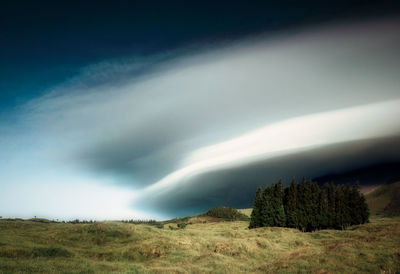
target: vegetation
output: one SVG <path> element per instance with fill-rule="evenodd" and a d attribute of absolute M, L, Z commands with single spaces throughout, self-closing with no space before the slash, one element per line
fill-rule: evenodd
<path fill-rule="evenodd" d="M 211 217 L 224 219 L 226 221 L 234 221 L 238 220 L 247 221 L 249 220 L 248 216 L 242 213 L 241 212 L 234 208 L 228 207 L 216 207 L 211 209 L 203 215 Z"/>
<path fill-rule="evenodd" d="M 156 224 L 160 223 L 155 220 L 150 219 L 150 220 L 133 219 L 129 220 L 123 220 L 122 222 L 126 223 L 137 224 L 143 224 L 154 225 L 158 225 Z"/>
<path fill-rule="evenodd" d="M 0 220 L 0 273 L 107 273 L 111 272 L 122 273 L 225 273 L 292 273 L 300 271 L 310 273 L 396 273 L 400 271 L 400 255 L 399 251 L 400 233 L 400 218 L 392 218 L 372 217 L 370 223 L 353 226 L 346 230 L 322 230 L 309 233 L 302 233 L 297 229 L 273 227 L 263 227 L 249 230 L 245 221 L 226 221 L 208 216 L 196 216 L 187 219 L 188 224 L 185 229 L 170 230 L 166 225 L 162 230 L 153 225 L 116 222 L 100 222 L 89 224 L 38 222 L 26 220 Z M 175 227 L 181 222 L 168 224 Z"/>
<path fill-rule="evenodd" d="M 362 224 L 368 221 L 369 215 L 369 210 L 364 196 L 360 193 L 358 181 L 352 188 L 342 185 L 336 187 L 333 183 L 324 185 L 322 189 L 315 183 L 311 181 L 306 181 L 304 178 L 299 184 L 293 179 L 289 187 L 283 188 L 282 181 L 272 185 L 265 187 L 265 189 L 258 188 L 255 195 L 249 228 L 264 227 L 284 227 L 297 228 L 303 231 L 309 232 L 319 229 L 345 229 L 351 225 Z"/>
<path fill-rule="evenodd" d="M 248 230 L 248 221 L 233 220 L 236 210 L 217 208 L 198 216 L 188 217 L 160 222 L 151 220 L 136 220 L 116 222 L 102 222 L 84 221 L 58 222 L 36 218 L 28 220 L 16 219 L 0 219 L 0 273 L 167 273 L 228 273 L 292 273 L 296 272 L 319 273 L 400 273 L 400 217 L 386 217 L 373 215 L 369 223 L 351 226 L 344 230 L 325 229 L 304 234 L 296 228 L 272 227 L 260 227 Z M 366 196 L 371 211 L 375 212 L 376 199 L 393 198 L 393 192 L 400 186 L 398 184 L 385 185 Z M 296 208 L 297 203 L 301 198 L 294 200 L 285 198 L 290 187 L 283 190 L 284 213 L 281 209 L 279 197 L 269 200 L 273 209 L 276 214 L 284 214 L 287 223 L 290 215 L 288 208 Z M 332 197 L 327 194 L 327 198 L 320 193 L 326 203 L 320 207 L 328 212 L 333 212 L 326 205 Z M 242 209 L 237 211 L 249 217 L 255 214 L 253 209 Z M 266 193 L 279 193 L 279 183 Z M 389 200 L 379 205 L 383 210 L 394 201 Z M 297 223 L 297 215 L 290 220 Z M 280 218 L 273 218 L 273 222 L 280 222 Z M 292 192 L 299 188 L 292 186 Z M 294 192 L 293 197 L 301 196 Z"/>
<path fill-rule="evenodd" d="M 389 184 L 384 184 L 377 188 L 373 191 L 367 194 L 366 193 L 366 198 L 370 207 L 371 215 L 396 216 L 400 216 L 400 182 L 397 182 Z"/>

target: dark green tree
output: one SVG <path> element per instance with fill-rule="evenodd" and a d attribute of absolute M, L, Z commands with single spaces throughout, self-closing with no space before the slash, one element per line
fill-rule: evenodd
<path fill-rule="evenodd" d="M 362 193 L 360 196 L 360 202 L 361 220 L 362 222 L 360 223 L 364 223 L 369 222 L 369 214 L 370 214 L 368 206 L 366 202 L 365 196 Z"/>
<path fill-rule="evenodd" d="M 320 190 L 320 189 L 318 185 L 310 180 L 309 182 L 308 182 L 311 193 L 310 210 L 309 222 L 310 222 L 308 226 L 309 231 L 313 231 L 320 228 L 319 219 L 318 221 L 319 211 Z"/>
<path fill-rule="evenodd" d="M 344 187 L 346 186 L 341 185 L 336 188 L 336 221 L 335 228 L 338 229 L 345 229 L 350 225 L 349 208 L 348 210 L 347 196 L 348 188 Z"/>
<path fill-rule="evenodd" d="M 273 187 L 271 186 L 266 186 L 263 192 L 262 212 L 262 216 L 261 218 L 262 222 L 262 226 L 269 227 L 274 226 L 274 214 L 275 214 L 273 206 L 273 198 L 272 200 L 273 194 Z"/>
<path fill-rule="evenodd" d="M 258 188 L 254 199 L 253 210 L 250 223 L 249 228 L 264 226 L 283 226 L 297 228 L 305 232 L 328 228 L 339 229 L 346 229 L 348 226 L 368 222 L 369 214 L 369 210 L 364 195 L 360 193 L 358 181 L 352 188 L 346 185 L 336 186 L 331 182 L 330 184 L 326 183 L 321 189 L 315 182 L 307 181 L 304 177 L 299 184 L 293 179 L 289 187 L 284 188 L 281 179 L 278 183 L 265 187 L 264 190 Z"/>
<path fill-rule="evenodd" d="M 263 199 L 262 189 L 263 188 L 259 187 L 256 192 L 253 203 L 253 209 L 251 214 L 251 218 L 249 228 L 254 228 L 263 226 L 262 221 Z"/>
<path fill-rule="evenodd" d="M 344 197 L 344 203 L 343 201 L 344 207 L 343 217 L 344 227 L 346 228 L 352 224 L 351 211 L 350 205 L 351 193 L 351 189 L 349 185 L 344 185 L 343 187 L 342 185 Z"/>
<path fill-rule="evenodd" d="M 283 189 L 282 180 L 280 180 L 274 185 L 273 186 L 273 191 L 271 199 L 272 200 L 273 216 L 273 226 L 284 227 L 286 224 L 286 218 L 284 210 L 283 201 L 284 192 Z"/>
<path fill-rule="evenodd" d="M 297 210 L 297 184 L 295 180 L 293 178 L 289 187 L 285 189 L 284 205 L 285 207 L 286 223 L 287 227 L 296 228 L 298 227 Z"/>
<path fill-rule="evenodd" d="M 330 224 L 329 223 L 329 184 L 325 183 L 321 191 L 320 192 L 319 204 L 318 217 L 317 217 L 320 229 L 324 229 L 328 228 Z"/>
<path fill-rule="evenodd" d="M 312 231 L 312 220 L 310 220 L 314 217 L 312 216 L 313 212 L 312 205 L 312 197 L 311 186 L 309 182 L 308 183 L 304 177 L 301 182 L 298 186 L 298 204 L 297 208 L 298 226 L 300 230 L 305 231 Z"/>
<path fill-rule="evenodd" d="M 362 223 L 362 210 L 361 195 L 359 190 L 360 188 L 359 183 L 357 180 L 350 192 L 349 199 L 349 207 L 350 211 L 351 225 L 360 224 Z"/>
<path fill-rule="evenodd" d="M 336 188 L 332 181 L 328 186 L 327 192 L 328 196 L 328 213 L 327 211 L 328 224 L 327 228 L 336 228 L 338 225 L 336 221 Z"/>

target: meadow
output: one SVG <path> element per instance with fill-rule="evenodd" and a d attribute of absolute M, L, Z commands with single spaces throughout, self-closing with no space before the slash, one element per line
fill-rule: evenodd
<path fill-rule="evenodd" d="M 186 227 L 182 228 L 177 227 L 181 220 L 175 220 L 162 225 L 136 224 L 117 222 L 101 222 L 84 224 L 60 223 L 50 222 L 42 219 L 22 220 L 0 219 L 0 273 L 111 273 L 234 273 L 252 272 L 257 273 L 291 273 L 295 272 L 328 273 L 344 272 L 349 273 L 400 273 L 400 217 L 388 218 L 373 216 L 370 223 L 353 226 L 345 230 L 322 230 L 309 233 L 303 233 L 296 229 L 271 227 L 265 228 L 248 229 L 249 222 L 243 221 L 224 221 L 220 219 L 204 216 L 185 218 Z"/>

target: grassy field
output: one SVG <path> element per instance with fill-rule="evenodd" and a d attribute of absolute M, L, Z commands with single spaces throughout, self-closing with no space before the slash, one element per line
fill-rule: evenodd
<path fill-rule="evenodd" d="M 345 231 L 326 230 L 309 233 L 302 233 L 296 229 L 278 228 L 260 228 L 251 230 L 247 229 L 248 223 L 243 221 L 221 222 L 216 219 L 204 217 L 194 217 L 187 220 L 189 224 L 183 229 L 178 229 L 176 223 L 167 224 L 162 228 L 145 224 L 138 225 L 118 222 L 110 222 L 87 224 L 53 223 L 44 223 L 36 221 L 8 220 L 0 220 L 0 272 L 5 273 L 31 272 L 62 273 L 126 272 L 131 273 L 182 273 L 189 272 L 200 273 L 207 272 L 211 273 L 270 272 L 305 272 L 322 273 L 345 272 L 363 273 L 367 272 L 378 273 L 395 273 L 400 271 L 400 218 L 388 218 L 372 217 L 371 223 L 352 227 Z"/>

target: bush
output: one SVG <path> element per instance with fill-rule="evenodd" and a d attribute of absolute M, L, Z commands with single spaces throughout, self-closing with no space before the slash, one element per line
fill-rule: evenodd
<path fill-rule="evenodd" d="M 177 226 L 178 228 L 183 229 L 189 224 L 187 223 L 178 223 Z"/>
<path fill-rule="evenodd" d="M 74 219 L 76 220 L 68 221 L 67 222 L 67 223 L 76 224 L 89 224 L 96 223 L 96 221 L 90 220 L 84 220 Z M 64 221 L 63 222 L 64 224 Z"/>
<path fill-rule="evenodd" d="M 229 207 L 216 207 L 211 209 L 206 213 L 203 215 L 217 218 L 221 218 L 228 221 L 234 221 L 238 220 L 247 221 L 249 220 L 248 216 L 245 215 L 238 211 L 237 209 Z"/>

